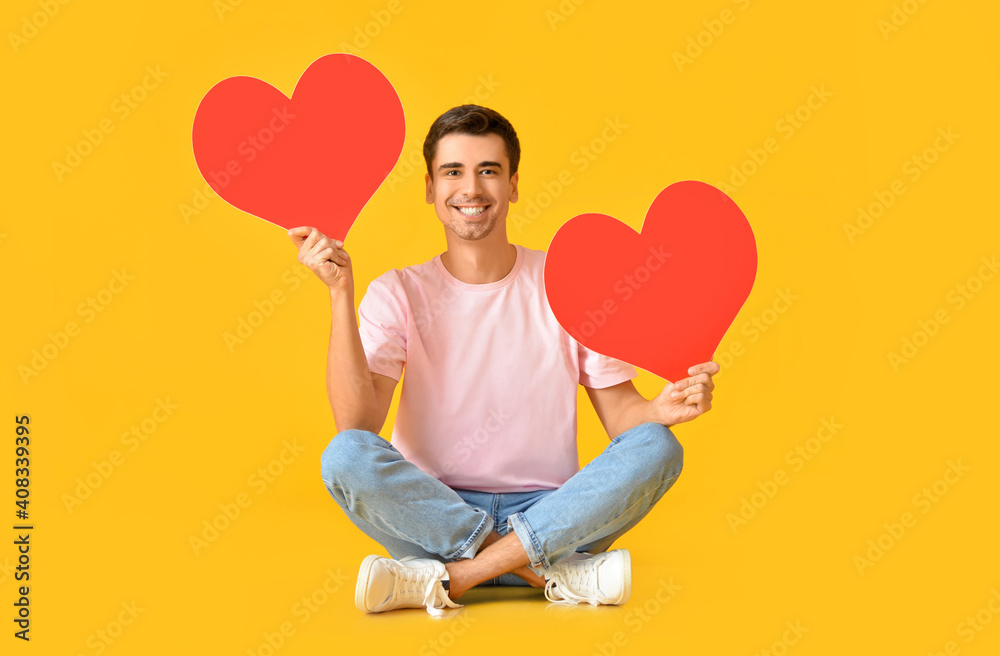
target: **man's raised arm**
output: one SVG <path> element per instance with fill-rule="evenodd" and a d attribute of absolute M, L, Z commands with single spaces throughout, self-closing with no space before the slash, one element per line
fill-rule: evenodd
<path fill-rule="evenodd" d="M 362 344 L 355 313 L 353 272 L 351 261 L 341 241 L 331 239 L 316 229 L 304 226 L 290 229 L 288 233 L 293 242 L 299 249 L 298 260 L 309 268 L 329 287 L 331 302 L 331 329 L 327 367 L 327 391 L 338 432 L 350 429 L 361 429 L 379 433 L 385 421 L 396 381 L 389 377 L 371 373 Z"/>

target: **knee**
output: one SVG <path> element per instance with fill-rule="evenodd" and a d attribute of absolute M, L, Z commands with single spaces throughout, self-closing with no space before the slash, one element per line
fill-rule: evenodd
<path fill-rule="evenodd" d="M 333 438 L 323 452 L 321 458 L 321 471 L 322 479 L 329 485 L 336 483 L 342 483 L 347 475 L 356 470 L 361 459 L 360 451 L 365 445 L 372 444 L 375 439 L 382 440 L 379 435 L 360 429 L 349 429 L 340 432 Z"/>
<path fill-rule="evenodd" d="M 638 437 L 644 442 L 644 455 L 647 459 L 651 470 L 659 475 L 665 483 L 672 483 L 680 474 L 683 467 L 683 447 L 669 428 L 659 423 L 649 423 L 641 425 Z"/>

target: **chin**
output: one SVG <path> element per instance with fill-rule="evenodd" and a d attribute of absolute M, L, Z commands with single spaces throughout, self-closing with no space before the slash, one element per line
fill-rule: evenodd
<path fill-rule="evenodd" d="M 480 230 L 471 230 L 466 226 L 457 226 L 453 225 L 452 229 L 455 234 L 462 239 L 469 241 L 476 241 L 484 239 L 490 235 L 493 231 L 493 226 L 484 226 L 484 229 Z"/>

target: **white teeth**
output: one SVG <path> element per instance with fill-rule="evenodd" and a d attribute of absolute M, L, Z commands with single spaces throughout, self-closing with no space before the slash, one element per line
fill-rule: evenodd
<path fill-rule="evenodd" d="M 461 207 L 457 209 L 459 209 L 464 215 L 469 216 L 476 216 L 484 212 L 486 208 L 484 207 L 471 207 L 467 208 L 465 207 Z"/>

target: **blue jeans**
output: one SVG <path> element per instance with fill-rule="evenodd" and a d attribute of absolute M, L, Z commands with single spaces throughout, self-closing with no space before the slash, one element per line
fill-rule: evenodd
<path fill-rule="evenodd" d="M 574 552 L 600 553 L 607 550 L 615 540 L 638 523 L 673 484 L 682 470 L 683 450 L 673 433 L 660 423 L 644 423 L 613 438 L 605 450 L 558 488 L 517 493 L 495 493 L 451 488 L 408 461 L 387 440 L 374 433 L 356 428 L 337 433 L 322 455 L 322 477 L 329 493 L 359 529 L 383 546 L 396 559 L 414 555 L 446 562 L 473 557 L 492 530 L 503 536 L 513 529 L 530 559 L 530 568 L 544 577 L 555 563 Z M 507 572 L 483 585 L 528 585 L 522 578 Z"/>

